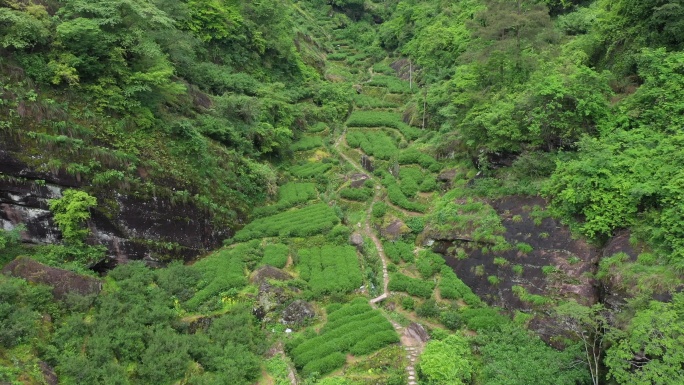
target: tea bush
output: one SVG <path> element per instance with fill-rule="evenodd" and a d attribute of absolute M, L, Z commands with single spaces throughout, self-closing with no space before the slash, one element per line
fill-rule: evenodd
<path fill-rule="evenodd" d="M 281 236 L 293 236 L 300 237 L 309 236 L 326 232 L 339 223 L 339 219 L 335 213 L 334 209 L 323 203 L 319 203 L 305 207 L 301 209 L 294 209 L 277 214 L 261 218 L 256 219 L 237 232 L 234 237 L 235 240 L 240 242 L 259 238 Z"/>
<path fill-rule="evenodd" d="M 334 293 L 348 293 L 353 291 L 362 285 L 362 276 L 356 251 L 356 249 L 350 246 L 335 246 L 327 245 L 320 248 L 315 248 L 303 249 L 298 252 L 299 260 L 298 266 L 300 271 L 301 278 L 308 282 L 313 295 L 317 297 Z"/>
<path fill-rule="evenodd" d="M 430 298 L 434 288 L 434 283 L 431 282 L 409 277 L 400 273 L 390 274 L 390 279 L 388 287 L 390 291 L 400 291 L 408 293 L 408 294 L 424 298 Z"/>

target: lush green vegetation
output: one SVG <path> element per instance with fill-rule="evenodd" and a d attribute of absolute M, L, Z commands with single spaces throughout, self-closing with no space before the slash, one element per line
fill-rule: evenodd
<path fill-rule="evenodd" d="M 393 263 L 398 264 L 402 261 L 407 263 L 411 263 L 415 261 L 414 254 L 414 246 L 408 243 L 401 241 L 387 242 L 383 242 L 383 247 L 385 252 L 387 256 Z"/>
<path fill-rule="evenodd" d="M 397 149 L 395 140 L 382 130 L 367 132 L 359 130 L 353 130 L 348 133 L 346 137 L 348 145 L 353 148 L 360 148 L 368 155 L 380 159 L 386 160 L 390 159 L 396 155 Z"/>
<path fill-rule="evenodd" d="M 304 183 L 290 182 L 280 186 L 278 193 L 278 201 L 272 205 L 255 208 L 252 213 L 256 217 L 275 214 L 282 210 L 287 209 L 300 204 L 305 203 L 317 197 L 318 193 L 315 184 L 311 183 Z"/>
<path fill-rule="evenodd" d="M 299 209 L 294 209 L 270 216 L 256 219 L 235 234 L 234 240 L 240 242 L 258 238 L 271 237 L 279 236 L 284 237 L 292 236 L 299 237 L 309 236 L 326 232 L 333 228 L 340 221 L 335 212 L 329 205 L 323 203 L 319 203 Z"/>
<path fill-rule="evenodd" d="M 433 282 L 422 280 L 423 279 L 412 278 L 400 273 L 391 274 L 388 288 L 392 291 L 402 291 L 414 296 L 425 298 L 429 298 L 431 297 L 435 286 Z"/>
<path fill-rule="evenodd" d="M 399 338 L 390 322 L 376 310 L 372 309 L 366 300 L 360 299 L 342 306 L 331 305 L 328 309 L 328 321 L 318 334 L 312 333 L 307 338 L 306 333 L 288 342 L 286 346 L 293 358 L 295 365 L 303 370 L 305 374 L 316 372 L 326 374 L 342 366 L 346 360 L 344 353 L 350 353 L 356 355 L 362 355 L 370 353 L 392 343 L 398 342 Z"/>
<path fill-rule="evenodd" d="M 396 129 L 408 140 L 414 140 L 421 136 L 421 131 L 406 124 L 401 119 L 400 114 L 394 112 L 382 111 L 365 111 L 357 110 L 352 113 L 346 124 L 350 127 L 388 127 Z"/>
<path fill-rule="evenodd" d="M 302 279 L 306 280 L 309 284 L 310 290 L 315 297 L 319 297 L 335 293 L 342 294 L 351 292 L 359 288 L 362 283 L 362 277 L 359 265 L 359 260 L 355 248 L 348 246 L 324 246 L 320 248 L 315 248 L 303 249 L 298 251 L 298 266 Z"/>

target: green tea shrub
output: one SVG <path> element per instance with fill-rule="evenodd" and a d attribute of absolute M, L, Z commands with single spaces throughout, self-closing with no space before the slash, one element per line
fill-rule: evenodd
<path fill-rule="evenodd" d="M 428 250 L 422 250 L 416 262 L 416 265 L 421 276 L 425 279 L 431 278 L 445 266 L 445 262 L 444 258 L 440 255 L 432 252 Z"/>
<path fill-rule="evenodd" d="M 261 262 L 262 264 L 267 265 L 273 266 L 279 268 L 284 268 L 287 263 L 289 251 L 287 245 L 279 244 L 269 244 L 264 249 L 264 256 Z"/>
<path fill-rule="evenodd" d="M 358 94 L 353 97 L 355 104 L 357 108 L 367 109 L 388 108 L 395 108 L 399 106 L 396 102 L 389 101 L 368 95 L 364 94 Z"/>
<path fill-rule="evenodd" d="M 410 85 L 409 83 L 394 76 L 376 75 L 369 83 L 369 85 L 380 87 L 384 87 L 388 89 L 388 91 L 392 93 L 405 94 L 411 93 Z"/>
<path fill-rule="evenodd" d="M 296 367 L 305 375 L 317 372 L 322 375 L 326 374 L 344 365 L 345 361 L 345 352 L 358 355 L 370 353 L 390 344 L 398 342 L 399 338 L 392 325 L 378 310 L 372 309 L 366 299 L 360 298 L 346 304 L 335 304 L 328 306 L 328 320 L 318 334 L 312 331 L 307 332 L 286 343 L 286 348 Z"/>
<path fill-rule="evenodd" d="M 349 146 L 353 148 L 360 148 L 367 154 L 376 158 L 386 160 L 390 160 L 397 152 L 396 142 L 383 131 L 364 132 L 359 130 L 353 130 L 348 133 L 346 138 Z"/>
<path fill-rule="evenodd" d="M 501 328 L 511 323 L 511 321 L 508 317 L 501 314 L 498 308 L 467 308 L 462 311 L 461 314 L 462 319 L 469 329 L 477 331 L 490 330 L 501 330 Z"/>
<path fill-rule="evenodd" d="M 441 279 L 438 286 L 440 291 L 441 297 L 447 299 L 463 299 L 468 305 L 473 306 L 479 305 L 481 302 L 478 296 L 474 294 L 468 286 L 460 280 L 451 268 L 443 265 L 440 271 L 441 275 Z"/>
<path fill-rule="evenodd" d="M 290 148 L 291 150 L 296 152 L 299 151 L 306 151 L 311 150 L 317 148 L 323 147 L 323 141 L 321 137 L 315 136 L 304 136 L 299 140 L 291 145 Z"/>
<path fill-rule="evenodd" d="M 347 121 L 347 126 L 352 127 L 389 127 L 399 130 L 407 140 L 414 140 L 418 138 L 423 134 L 422 130 L 410 126 L 403 122 L 399 113 L 386 111 L 369 111 L 357 110 L 352 113 Z"/>
<path fill-rule="evenodd" d="M 413 148 L 402 150 L 398 158 L 399 165 L 414 164 L 419 165 L 425 169 L 431 170 L 435 168 L 440 166 L 439 162 L 434 159 L 433 157 L 418 150 Z"/>
<path fill-rule="evenodd" d="M 414 296 L 425 298 L 430 298 L 434 288 L 434 283 L 431 282 L 409 277 L 400 273 L 390 274 L 390 280 L 387 288 L 392 291 L 402 291 Z"/>
<path fill-rule="evenodd" d="M 373 206 L 371 215 L 375 218 L 382 218 L 386 213 L 388 209 L 388 207 L 386 203 L 382 202 L 378 202 L 373 205 Z"/>
<path fill-rule="evenodd" d="M 317 197 L 316 185 L 313 183 L 309 183 L 289 182 L 279 188 L 278 195 L 279 198 L 276 204 L 255 208 L 252 213 L 253 216 L 258 217 L 269 215 L 272 215 L 283 210 L 306 202 Z"/>
<path fill-rule="evenodd" d="M 234 237 L 234 240 L 241 242 L 253 239 L 268 237 L 287 236 L 305 237 L 326 232 L 333 228 L 339 221 L 334 209 L 323 203 L 311 205 L 300 209 L 294 209 L 270 216 L 256 219 L 237 232 Z"/>
<path fill-rule="evenodd" d="M 393 263 L 398 264 L 402 261 L 409 263 L 414 262 L 413 245 L 402 241 L 389 242 L 385 241 L 383 245 L 384 250 L 387 256 Z"/>
<path fill-rule="evenodd" d="M 333 167 L 328 163 L 314 163 L 312 162 L 301 165 L 293 166 L 289 170 L 292 175 L 296 177 L 305 179 L 317 177 L 323 174 Z"/>
<path fill-rule="evenodd" d="M 337 246 L 327 245 L 322 247 L 303 249 L 298 252 L 299 258 L 299 268 L 301 278 L 308 282 L 311 290 L 316 297 L 327 295 L 334 293 L 350 293 L 362 285 L 362 276 L 357 256 L 356 249 L 350 246 Z"/>
<path fill-rule="evenodd" d="M 345 188 L 339 191 L 340 197 L 348 200 L 359 201 L 361 202 L 370 200 L 373 196 L 373 191 L 369 189 L 365 188 Z"/>

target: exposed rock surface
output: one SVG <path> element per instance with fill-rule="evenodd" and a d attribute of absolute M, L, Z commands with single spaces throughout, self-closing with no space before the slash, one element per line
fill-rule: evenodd
<path fill-rule="evenodd" d="M 384 238 L 391 240 L 395 240 L 399 238 L 403 235 L 411 231 L 405 223 L 399 219 L 395 219 L 381 229 L 381 233 Z"/>
<path fill-rule="evenodd" d="M 351 233 L 349 240 L 350 245 L 354 246 L 358 248 L 363 246 L 364 242 L 363 236 L 360 233 L 356 232 L 352 234 Z"/>
<path fill-rule="evenodd" d="M 406 328 L 405 333 L 406 335 L 424 344 L 430 339 L 429 335 L 422 325 L 417 323 L 413 322 Z"/>
<path fill-rule="evenodd" d="M 351 183 L 350 181 L 350 186 L 353 188 L 359 188 L 363 186 L 365 181 L 369 179 L 369 176 L 365 174 L 361 173 L 356 173 L 350 176 Z"/>
<path fill-rule="evenodd" d="M 117 262 L 145 259 L 152 260 L 165 257 L 191 259 L 202 253 L 219 246 L 221 241 L 231 235 L 230 229 L 219 229 L 212 225 L 211 220 L 205 211 L 191 204 L 174 203 L 167 197 L 136 198 L 134 192 L 128 192 L 124 195 L 112 190 L 107 190 L 95 195 L 98 199 L 98 207 L 91 210 L 92 217 L 88 224 L 92 233 L 89 242 L 103 244 L 108 248 L 109 256 Z M 19 148 L 10 149 L 11 144 L 0 140 L 0 227 L 6 230 L 12 229 L 21 224 L 27 227 L 23 237 L 23 241 L 38 244 L 49 244 L 59 241 L 61 234 L 52 219 L 52 215 L 48 209 L 48 200 L 61 197 L 63 190 L 88 185 L 88 181 L 68 174 L 61 170 L 39 171 L 20 161 L 16 155 Z"/>
<path fill-rule="evenodd" d="M 504 238 L 513 247 L 505 251 L 488 250 L 485 245 L 477 245 L 469 239 L 469 234 L 460 234 L 449 241 L 441 241 L 436 243 L 436 250 L 446 255 L 447 263 L 456 273 L 473 291 L 490 304 L 509 309 L 531 310 L 535 305 L 522 299 L 513 291 L 515 286 L 522 287 L 527 293 L 555 298 L 573 298 L 582 303 L 589 305 L 599 301 L 598 286 L 591 276 L 595 271 L 599 255 L 599 251 L 583 241 L 574 239 L 569 229 L 554 219 L 547 216 L 541 218 L 533 214 L 536 205 L 537 212 L 546 207 L 546 202 L 540 197 L 507 197 L 502 199 L 486 202 L 491 205 L 499 216 L 505 229 Z M 457 258 L 453 255 L 459 250 L 466 252 L 467 258 Z M 532 251 L 526 251 L 515 246 L 524 244 L 529 245 Z M 493 284 L 488 277 L 495 277 L 499 281 Z"/>
<path fill-rule="evenodd" d="M 64 299 L 70 293 L 86 295 L 99 293 L 102 287 L 102 283 L 99 279 L 82 275 L 69 271 L 44 265 L 27 257 L 19 257 L 5 266 L 2 271 L 5 274 L 26 279 L 28 282 L 48 285 L 53 287 L 52 292 L 56 299 Z"/>
<path fill-rule="evenodd" d="M 315 311 L 312 305 L 306 301 L 300 300 L 296 300 L 289 305 L 283 310 L 282 317 L 283 323 L 291 325 L 299 325 L 303 324 L 306 320 L 315 317 Z"/>
<path fill-rule="evenodd" d="M 251 282 L 260 284 L 265 282 L 269 279 L 279 280 L 282 281 L 292 279 L 292 277 L 287 273 L 279 269 L 272 266 L 267 265 L 258 269 L 252 274 L 251 278 Z"/>
<path fill-rule="evenodd" d="M 363 168 L 364 169 L 369 172 L 373 172 L 374 171 L 374 167 L 371 160 L 368 156 L 362 154 L 360 163 Z"/>

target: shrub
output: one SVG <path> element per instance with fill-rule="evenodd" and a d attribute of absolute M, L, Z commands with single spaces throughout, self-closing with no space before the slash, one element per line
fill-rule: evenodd
<path fill-rule="evenodd" d="M 371 80 L 368 84 L 372 86 L 388 88 L 386 89 L 391 93 L 406 94 L 412 92 L 409 83 L 394 76 L 376 75 Z"/>
<path fill-rule="evenodd" d="M 479 298 L 475 295 L 469 287 L 458 278 L 451 268 L 447 266 L 443 266 L 441 269 L 441 279 L 439 283 L 439 287 L 442 298 L 449 299 L 463 299 L 468 305 L 473 306 L 478 305 L 480 302 Z"/>
<path fill-rule="evenodd" d="M 264 256 L 261 262 L 262 264 L 267 265 L 273 266 L 279 268 L 283 268 L 287 264 L 288 256 L 289 251 L 287 246 L 282 244 L 269 244 L 264 249 Z"/>
<path fill-rule="evenodd" d="M 433 169 L 440 166 L 438 161 L 429 155 L 421 152 L 414 148 L 404 150 L 399 154 L 398 161 L 400 165 L 413 164 L 417 164 L 426 169 L 432 170 Z"/>
<path fill-rule="evenodd" d="M 298 336 L 286 343 L 286 347 L 295 364 L 305 375 L 313 373 L 326 374 L 342 366 L 345 362 L 345 353 L 360 354 L 368 354 L 389 344 L 398 342 L 399 338 L 392 325 L 378 310 L 372 309 L 366 299 L 360 298 L 345 305 L 335 304 L 328 306 L 328 320 L 318 335 L 312 331 L 308 331 L 303 335 Z"/>
<path fill-rule="evenodd" d="M 424 133 L 420 130 L 403 123 L 400 113 L 385 111 L 369 111 L 357 110 L 351 114 L 347 122 L 347 126 L 352 127 L 389 127 L 399 130 L 407 140 L 414 140 L 420 137 Z"/>
<path fill-rule="evenodd" d="M 307 163 L 302 165 L 294 166 L 289 169 L 290 173 L 296 177 L 306 179 L 320 176 L 332 168 L 332 165 L 328 163 L 315 163 Z"/>
<path fill-rule="evenodd" d="M 317 123 L 308 127 L 308 131 L 312 133 L 317 133 L 325 131 L 328 127 L 327 126 L 324 122 L 317 122 Z"/>
<path fill-rule="evenodd" d="M 320 248 L 303 249 L 298 252 L 299 258 L 299 266 L 301 278 L 307 281 L 314 295 L 319 296 L 335 293 L 348 293 L 360 287 L 362 283 L 362 276 L 358 261 L 356 250 L 350 246 L 332 246 L 328 245 Z"/>
<path fill-rule="evenodd" d="M 323 142 L 321 137 L 315 136 L 304 136 L 299 140 L 291 145 L 290 148 L 293 151 L 306 151 L 321 147 L 323 147 Z"/>
<path fill-rule="evenodd" d="M 349 200 L 357 201 L 361 201 L 361 202 L 370 200 L 373 196 L 373 191 L 369 189 L 365 188 L 343 188 L 339 193 L 341 198 Z"/>
<path fill-rule="evenodd" d="M 398 264 L 403 260 L 405 262 L 410 263 L 414 262 L 413 245 L 405 242 L 399 241 L 394 242 L 383 242 L 383 247 L 385 252 L 387 256 L 393 263 Z"/>
<path fill-rule="evenodd" d="M 281 236 L 309 236 L 329 231 L 340 221 L 333 209 L 325 204 L 321 203 L 305 207 L 306 208 L 291 210 L 274 215 L 254 220 L 235 234 L 234 239 L 240 242 L 252 239 L 259 238 Z"/>
<path fill-rule="evenodd" d="M 388 160 L 396 154 L 397 148 L 394 140 L 387 135 L 384 131 L 365 132 L 357 130 L 353 130 L 348 133 L 346 138 L 349 146 L 353 148 L 359 148 L 369 155 L 379 159 Z"/>
<path fill-rule="evenodd" d="M 296 205 L 308 202 L 308 201 L 317 197 L 316 187 L 314 183 L 306 183 L 290 182 L 279 187 L 277 203 L 267 206 L 255 208 L 252 213 L 254 217 L 258 217 L 268 215 L 272 215 L 278 212 Z"/>
<path fill-rule="evenodd" d="M 408 311 L 410 311 L 414 310 L 415 306 L 415 302 L 413 298 L 409 296 L 406 296 L 402 298 L 401 302 L 402 308 Z"/>
<path fill-rule="evenodd" d="M 386 203 L 382 202 L 378 202 L 373 205 L 372 212 L 372 216 L 375 218 L 382 218 L 386 213 L 388 209 L 388 207 Z"/>
<path fill-rule="evenodd" d="M 427 250 L 422 250 L 416 264 L 418 270 L 423 278 L 426 279 L 431 277 L 435 274 L 440 271 L 443 266 L 445 265 L 445 261 L 441 255 L 432 252 Z"/>
<path fill-rule="evenodd" d="M 373 109 L 378 108 L 394 108 L 398 107 L 398 104 L 391 101 L 384 100 L 364 94 L 359 94 L 354 96 L 354 101 L 357 108 Z"/>
<path fill-rule="evenodd" d="M 430 298 L 434 289 L 434 283 L 431 282 L 413 278 L 407 276 L 399 273 L 390 274 L 390 280 L 388 286 L 389 290 L 406 292 L 411 295 L 424 298 Z"/>
<path fill-rule="evenodd" d="M 468 308 L 461 311 L 461 316 L 468 328 L 476 331 L 489 330 L 500 330 L 502 327 L 511 323 L 509 318 L 500 314 L 499 310 L 495 308 Z"/>

